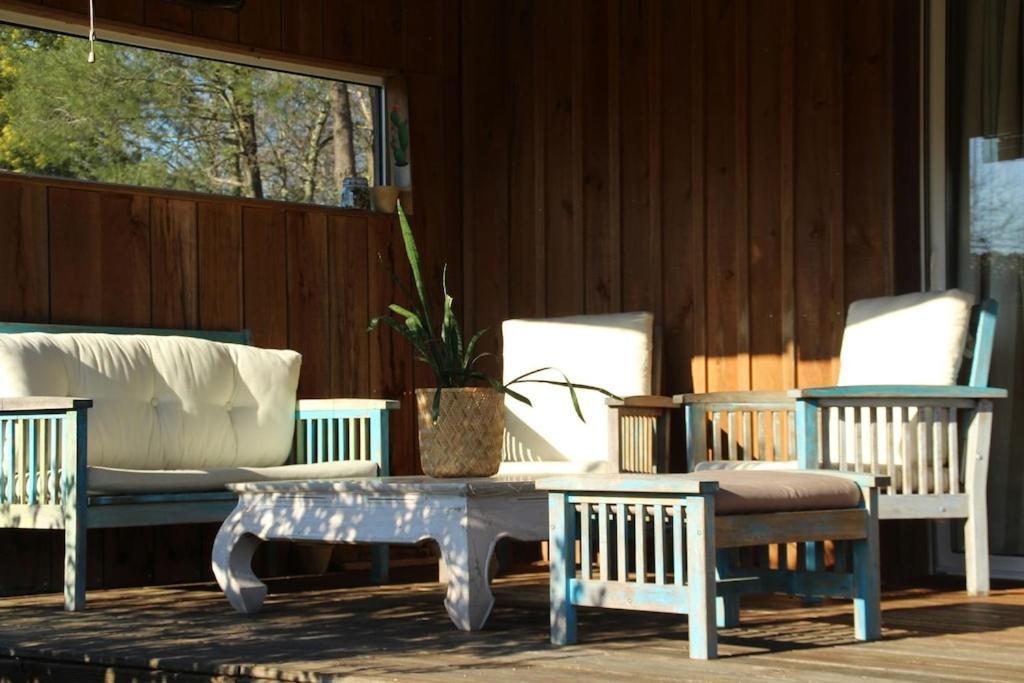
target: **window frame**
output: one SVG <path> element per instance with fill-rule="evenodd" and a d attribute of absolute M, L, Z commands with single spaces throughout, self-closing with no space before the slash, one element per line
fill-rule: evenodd
<path fill-rule="evenodd" d="M 140 26 L 136 28 L 125 24 L 96 19 L 96 40 L 135 48 L 153 50 L 195 58 L 225 62 L 248 67 L 347 83 L 376 88 L 378 95 L 378 110 L 374 126 L 374 176 L 377 185 L 389 184 L 392 180 L 388 153 L 386 115 L 387 109 L 386 72 L 371 70 L 354 70 L 328 65 L 323 59 L 310 60 L 294 59 L 282 53 L 238 46 L 214 39 L 207 40 L 184 34 L 179 37 L 168 31 Z M 41 8 L 39 13 L 0 6 L 0 22 L 21 27 L 88 39 L 90 31 L 87 17 L 60 16 L 55 11 Z M 138 188 L 166 192 L 176 192 L 173 188 L 131 185 Z M 213 197 L 231 196 L 205 192 L 194 192 L 199 195 Z M 287 200 L 271 198 L 261 198 L 252 201 L 282 202 Z M 81 178 L 62 178 L 74 182 L 98 182 Z M 338 208 L 334 205 L 311 203 L 310 206 Z"/>

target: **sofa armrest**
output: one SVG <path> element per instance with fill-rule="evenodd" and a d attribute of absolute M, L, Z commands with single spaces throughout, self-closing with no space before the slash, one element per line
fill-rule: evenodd
<path fill-rule="evenodd" d="M 329 399 L 298 399 L 296 406 L 298 412 L 315 411 L 325 411 L 329 412 L 338 411 L 383 410 L 395 410 L 400 408 L 400 401 L 383 399 L 345 398 L 333 398 Z"/>
<path fill-rule="evenodd" d="M 611 472 L 654 473 L 665 473 L 669 471 L 670 419 L 675 406 L 669 396 L 639 395 L 621 398 L 607 398 L 606 403 L 610 412 L 608 423 L 609 427 L 607 471 Z"/>
<path fill-rule="evenodd" d="M 706 410 L 723 410 L 748 408 L 781 410 L 792 408 L 795 400 L 787 391 L 743 391 L 739 392 L 721 392 L 681 394 L 673 396 L 673 402 L 685 406 L 697 406 L 702 407 Z"/>
<path fill-rule="evenodd" d="M 607 398 L 605 402 L 611 408 L 649 408 L 672 409 L 677 406 L 671 397 L 656 395 L 637 395 L 620 398 Z"/>
<path fill-rule="evenodd" d="M 28 528 L 64 528 L 68 547 L 76 548 L 77 539 L 84 539 L 86 525 L 88 438 L 88 413 L 93 401 L 82 397 L 0 397 L 0 455 L 5 473 L 0 490 L 0 505 L 33 510 L 30 514 L 19 514 L 0 521 L 2 526 L 19 525 L 18 517 L 29 519 Z M 66 597 L 70 596 L 69 608 L 80 608 L 84 603 L 84 576 L 75 577 L 73 572 L 66 574 Z"/>
<path fill-rule="evenodd" d="M 1007 390 L 993 387 L 947 386 L 877 385 L 858 385 L 800 389 L 793 389 L 786 393 L 793 399 L 837 400 L 861 399 L 894 400 L 908 399 L 912 400 L 947 399 L 958 399 L 975 400 L 1005 398 L 1008 394 Z"/>
<path fill-rule="evenodd" d="M 71 397 L 54 397 L 33 396 L 29 397 L 16 397 L 0 398 L 0 413 L 55 412 L 64 412 L 72 410 L 86 409 L 92 407 L 93 403 L 91 399 Z"/>
<path fill-rule="evenodd" d="M 295 464 L 306 464 L 352 460 L 368 460 L 376 463 L 382 476 L 390 475 L 389 411 L 398 409 L 401 402 L 394 400 L 372 399 L 299 399 L 296 404 L 296 427 L 291 462 Z"/>

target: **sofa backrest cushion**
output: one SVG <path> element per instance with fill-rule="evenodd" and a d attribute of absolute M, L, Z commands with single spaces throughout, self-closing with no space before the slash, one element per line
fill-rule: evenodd
<path fill-rule="evenodd" d="M 75 396 L 94 400 L 88 415 L 88 465 L 151 470 L 155 469 L 274 466 L 286 462 L 292 441 L 296 392 L 302 356 L 292 351 L 281 351 L 174 336 L 24 333 L 0 335 L 0 396 Z"/>
<path fill-rule="evenodd" d="M 952 385 L 956 383 L 969 327 L 974 297 L 969 293 L 954 289 L 949 291 L 925 292 L 855 301 L 849 307 L 840 356 L 839 385 Z"/>
<path fill-rule="evenodd" d="M 557 368 L 573 382 L 599 386 L 619 396 L 650 394 L 652 366 L 653 315 L 645 311 L 602 315 L 584 315 L 558 318 L 506 320 L 503 324 L 503 381 L 507 382 L 526 372 L 545 367 Z M 511 388 L 531 399 L 532 407 L 505 396 L 506 435 L 503 459 L 507 462 L 566 461 L 577 463 L 608 460 L 609 414 L 605 395 L 592 391 L 578 391 L 579 404 L 587 422 L 581 422 L 574 412 L 568 391 L 565 387 L 540 384 L 516 384 Z M 537 378 L 561 380 L 559 373 L 547 372 Z"/>

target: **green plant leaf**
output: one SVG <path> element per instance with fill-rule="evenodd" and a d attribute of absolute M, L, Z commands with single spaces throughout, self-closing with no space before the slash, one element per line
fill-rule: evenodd
<path fill-rule="evenodd" d="M 483 352 L 474 357 L 465 367 L 468 368 L 472 368 L 477 361 L 485 357 L 494 356 L 494 354 L 490 352 Z"/>
<path fill-rule="evenodd" d="M 600 387 L 583 384 L 574 384 L 564 372 L 552 367 L 537 369 L 523 374 L 507 383 L 505 387 L 517 383 L 537 383 L 564 387 L 568 389 L 574 410 L 581 421 L 586 422 L 581 410 L 576 389 L 580 389 L 596 391 L 611 398 L 620 399 L 618 396 Z M 542 379 L 527 379 L 530 377 L 543 371 L 551 371 L 556 372 L 563 377 L 563 381 Z"/>
<path fill-rule="evenodd" d="M 389 309 L 397 314 L 406 318 L 414 317 L 418 318 L 417 314 L 397 304 L 390 304 L 388 307 Z"/>
<path fill-rule="evenodd" d="M 440 406 L 442 394 L 442 388 L 438 387 L 435 391 L 432 401 L 431 414 L 433 423 L 436 423 L 439 418 Z"/>
<path fill-rule="evenodd" d="M 400 316 L 404 318 L 407 329 L 408 328 L 415 333 L 418 333 L 424 329 L 419 315 L 404 308 L 396 304 L 389 305 L 389 309 Z"/>
<path fill-rule="evenodd" d="M 425 334 L 421 329 L 419 334 L 414 333 L 410 328 L 388 315 L 383 315 L 372 319 L 367 330 L 372 331 L 382 324 L 386 325 L 396 331 L 413 345 L 415 351 L 422 360 L 428 364 L 438 377 L 442 377 L 441 369 L 430 353 L 429 345 L 429 338 L 425 338 Z"/>
<path fill-rule="evenodd" d="M 512 384 L 523 381 L 528 377 L 542 372 L 549 371 L 560 372 L 556 368 L 550 367 L 543 367 L 525 373 L 513 379 L 505 384 Z M 564 373 L 559 373 L 563 374 L 564 377 Z"/>
<path fill-rule="evenodd" d="M 433 335 L 430 319 L 430 312 L 421 266 L 420 257 L 408 219 L 399 201 L 397 205 L 400 227 L 408 261 L 411 268 L 415 286 L 419 299 L 426 329 L 432 338 Z"/>
<path fill-rule="evenodd" d="M 411 292 L 405 284 L 399 279 L 397 275 L 385 262 L 382 255 L 378 251 L 378 259 L 380 264 L 384 268 L 392 282 L 407 299 L 411 300 L 415 300 Z"/>
<path fill-rule="evenodd" d="M 471 364 L 469 360 L 473 353 L 476 346 L 480 339 L 488 330 L 488 328 L 484 328 L 475 333 L 470 339 L 464 350 L 462 363 L 464 367 L 469 367 Z"/>
<path fill-rule="evenodd" d="M 532 402 L 529 398 L 522 394 L 511 389 L 506 385 L 501 388 L 502 393 L 506 394 L 511 397 L 531 407 L 533 406 Z"/>

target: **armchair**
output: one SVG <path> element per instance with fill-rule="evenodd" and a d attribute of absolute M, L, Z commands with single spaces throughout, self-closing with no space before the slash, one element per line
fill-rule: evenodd
<path fill-rule="evenodd" d="M 993 400 L 1007 396 L 1006 390 L 987 387 L 997 309 L 995 302 L 987 300 L 972 308 L 973 296 L 956 290 L 857 301 L 850 306 L 840 358 L 839 386 L 774 392 L 688 394 L 674 397 L 685 410 L 688 469 L 749 467 L 820 468 L 885 475 L 891 480 L 879 497 L 879 519 L 964 519 L 967 591 L 972 595 L 985 595 L 989 589 L 986 487 Z M 964 384 L 956 384 L 962 359 L 970 359 Z M 814 563 L 814 553 L 808 552 L 807 562 Z"/>

